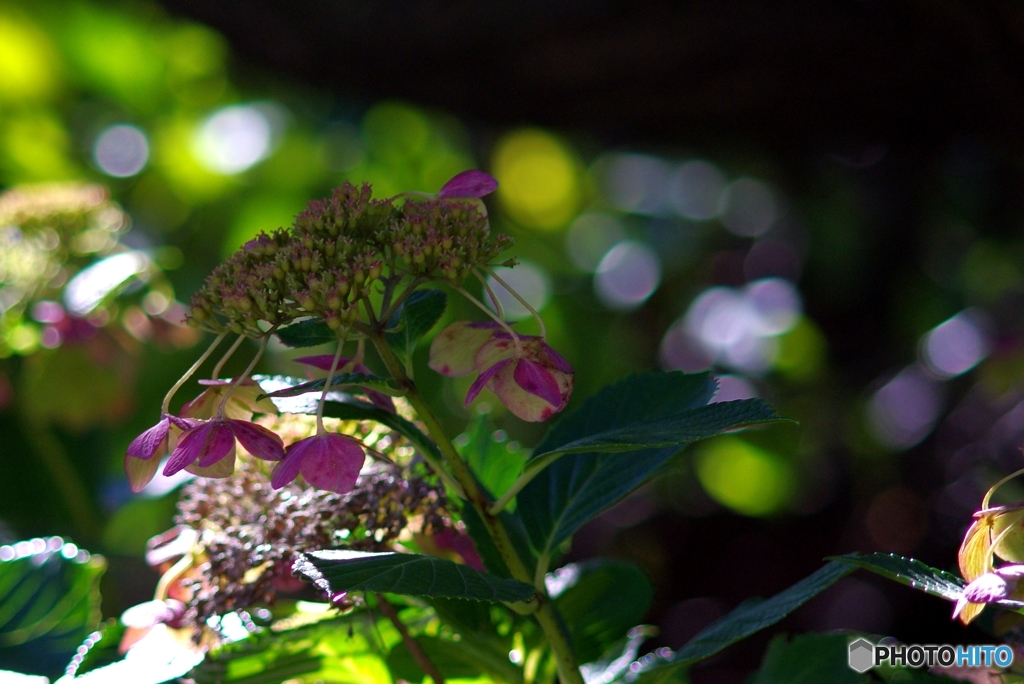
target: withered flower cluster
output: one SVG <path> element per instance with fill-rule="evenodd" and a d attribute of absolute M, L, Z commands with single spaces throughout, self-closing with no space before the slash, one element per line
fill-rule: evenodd
<path fill-rule="evenodd" d="M 403 532 L 431 535 L 452 526 L 442 485 L 431 483 L 413 469 L 379 461 L 363 471 L 355 488 L 344 494 L 291 484 L 275 491 L 257 462 L 246 459 L 240 462 L 231 476 L 222 479 L 198 478 L 184 487 L 175 522 L 198 532 L 198 543 L 192 553 L 198 562 L 181 579 L 187 606 L 182 623 L 193 627 L 204 626 L 208 618 L 253 606 L 272 604 L 280 591 L 290 591 L 306 586 L 291 577 L 292 559 L 297 552 L 342 546 L 359 551 L 388 551 Z"/>

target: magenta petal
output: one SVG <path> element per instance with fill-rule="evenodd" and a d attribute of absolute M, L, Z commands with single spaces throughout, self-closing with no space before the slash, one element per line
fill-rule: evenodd
<path fill-rule="evenodd" d="M 186 418 L 170 415 L 168 416 L 168 420 L 183 431 L 187 431 L 197 427 L 203 424 L 202 420 L 191 418 Z"/>
<path fill-rule="evenodd" d="M 231 452 L 235 442 L 235 437 L 231 428 L 226 421 L 215 421 L 204 444 L 198 460 L 198 467 L 208 467 L 224 458 Z"/>
<path fill-rule="evenodd" d="M 146 460 L 151 458 L 162 449 L 166 449 L 166 440 L 171 421 L 165 415 L 157 424 L 139 435 L 128 445 L 127 455 L 136 458 Z"/>
<path fill-rule="evenodd" d="M 517 385 L 527 392 L 543 399 L 554 406 L 559 406 L 561 402 L 561 391 L 557 380 L 544 367 L 537 363 L 524 358 L 520 359 L 514 371 L 514 378 Z"/>
<path fill-rule="evenodd" d="M 325 355 L 318 355 L 306 356 L 293 359 L 294 362 L 310 366 L 327 371 L 330 371 L 334 356 L 332 353 Z M 341 368 L 352 361 L 346 357 L 340 357 L 337 364 L 336 368 Z M 363 371 L 361 370 L 357 372 L 364 372 L 370 375 L 369 371 Z"/>
<path fill-rule="evenodd" d="M 478 198 L 492 193 L 498 186 L 497 180 L 488 174 L 479 170 L 467 170 L 455 176 L 446 183 L 436 195 L 441 198 Z"/>
<path fill-rule="evenodd" d="M 163 476 L 171 476 L 190 465 L 199 457 L 213 424 L 208 423 L 192 428 L 183 434 L 163 470 Z"/>
<path fill-rule="evenodd" d="M 315 436 L 304 441 L 312 443 L 305 451 L 300 468 L 302 474 L 308 483 L 317 488 L 343 494 L 351 490 L 356 483 L 365 458 L 361 445 L 352 438 L 336 434 L 328 434 L 321 436 Z"/>
<path fill-rule="evenodd" d="M 493 365 L 480 374 L 470 387 L 465 400 L 464 405 L 468 406 L 477 396 L 491 378 L 503 367 L 514 359 L 505 359 Z"/>
<path fill-rule="evenodd" d="M 396 414 L 396 407 L 391 397 L 379 392 L 367 389 L 365 392 L 366 396 L 375 406 L 392 414 Z"/>
<path fill-rule="evenodd" d="M 308 446 L 304 444 L 313 438 L 307 438 L 291 445 L 287 450 L 284 458 L 275 468 L 271 477 L 271 484 L 274 489 L 279 489 L 292 482 L 297 476 L 299 472 L 301 464 Z"/>
<path fill-rule="evenodd" d="M 263 460 L 272 461 L 281 461 L 284 457 L 283 442 L 277 434 L 270 430 L 254 423 L 240 420 L 230 420 L 228 423 L 235 437 L 242 445 L 248 451 L 254 456 Z"/>
<path fill-rule="evenodd" d="M 574 372 L 573 368 L 565 358 L 557 352 L 545 342 L 543 342 L 542 347 L 545 352 L 559 371 L 570 374 Z"/>

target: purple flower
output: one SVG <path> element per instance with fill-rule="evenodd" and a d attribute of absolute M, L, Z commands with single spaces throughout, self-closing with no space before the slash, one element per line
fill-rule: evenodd
<path fill-rule="evenodd" d="M 365 388 L 360 388 L 373 405 L 395 415 L 396 409 L 393 400 L 388 396 L 380 392 Z M 334 359 L 334 355 L 316 355 L 296 358 L 295 362 L 310 366 L 330 372 Z M 335 373 L 348 373 L 353 372 L 371 376 L 375 374 L 364 365 L 346 357 L 340 357 L 337 366 Z"/>
<path fill-rule="evenodd" d="M 174 447 L 180 434 L 196 426 L 198 422 L 165 414 L 158 423 L 136 437 L 127 448 L 124 463 L 132 492 L 139 492 L 153 479 L 163 456 Z"/>
<path fill-rule="evenodd" d="M 283 459 L 272 472 L 271 483 L 275 489 L 279 489 L 292 482 L 300 472 L 308 483 L 317 488 L 343 494 L 351 490 L 356 483 L 365 458 L 360 441 L 346 435 L 328 433 L 303 439 L 289 446 Z"/>
<path fill-rule="evenodd" d="M 182 434 L 163 471 L 164 476 L 170 476 L 195 464 L 198 468 L 205 469 L 226 459 L 233 464 L 236 438 L 252 456 L 269 461 L 280 461 L 284 457 L 283 442 L 279 436 L 264 427 L 242 420 L 222 418 L 203 422 L 193 421 L 199 424 Z M 209 476 L 222 476 L 218 470 L 200 473 Z"/>
<path fill-rule="evenodd" d="M 1009 598 L 1015 598 L 1020 580 L 1024 578 L 1024 565 L 1017 564 L 1005 566 L 983 574 L 968 584 L 957 601 L 953 615 L 955 619 L 970 604 L 981 604 L 996 603 Z"/>
<path fill-rule="evenodd" d="M 467 170 L 455 176 L 446 183 L 436 195 L 440 198 L 478 198 L 494 192 L 498 185 L 498 181 L 488 174 L 478 170 Z"/>
<path fill-rule="evenodd" d="M 493 391 L 504 405 L 515 415 L 525 421 L 538 422 L 546 420 L 565 407 L 573 389 L 573 368 L 566 360 L 539 337 L 520 336 L 521 356 L 517 351 L 511 336 L 501 330 L 476 353 L 475 364 L 480 374 L 467 393 L 466 404 L 474 400 L 485 386 Z"/>
<path fill-rule="evenodd" d="M 248 420 L 252 418 L 253 413 L 276 414 L 277 410 L 271 400 L 265 397 L 261 398 L 263 390 L 254 380 L 248 379 L 235 386 L 235 380 L 198 380 L 199 384 L 208 387 L 194 399 L 181 406 L 180 415 L 191 418 L 208 419 L 215 416 L 225 395 L 230 392 L 224 407 L 224 415 L 229 418 Z"/>

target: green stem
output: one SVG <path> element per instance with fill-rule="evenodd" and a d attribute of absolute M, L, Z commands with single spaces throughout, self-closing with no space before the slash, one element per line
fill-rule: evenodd
<path fill-rule="evenodd" d="M 514 578 L 532 585 L 535 579 L 515 549 L 501 520 L 489 512 L 490 502 L 466 464 L 445 432 L 440 422 L 411 379 L 407 376 L 401 363 L 387 344 L 382 333 L 370 338 L 374 343 L 383 362 L 399 386 L 407 390 L 406 398 L 412 406 L 439 448 L 446 462 L 465 493 L 465 499 L 474 507 L 485 526 L 503 560 Z M 537 607 L 534 613 L 543 630 L 557 662 L 559 674 L 562 684 L 583 684 L 583 679 L 567 637 L 556 615 L 554 607 L 543 588 L 539 588 L 535 597 Z"/>

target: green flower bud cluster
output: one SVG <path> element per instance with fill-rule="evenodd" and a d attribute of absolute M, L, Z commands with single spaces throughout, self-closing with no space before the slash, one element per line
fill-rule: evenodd
<path fill-rule="evenodd" d="M 262 336 L 259 320 L 278 327 L 305 316 L 322 317 L 332 329 L 350 326 L 359 319 L 359 306 L 377 281 L 416 277 L 461 285 L 475 267 L 484 265 L 510 246 L 512 239 L 504 235 L 492 240 L 485 211 L 480 200 L 440 199 L 372 199 L 370 185 L 355 186 L 346 182 L 327 199 L 311 201 L 289 229 L 278 229 L 272 234 L 261 233 L 214 270 L 193 300 L 189 324 L 220 332 L 226 327 L 239 334 Z"/>

